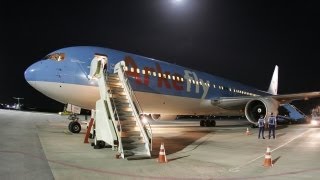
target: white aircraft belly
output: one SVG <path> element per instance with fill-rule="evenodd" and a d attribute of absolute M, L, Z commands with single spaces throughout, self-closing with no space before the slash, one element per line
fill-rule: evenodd
<path fill-rule="evenodd" d="M 228 113 L 228 115 L 237 115 L 242 114 L 238 111 L 228 111 L 212 105 L 210 100 L 207 100 L 192 98 L 151 93 L 135 91 L 136 96 L 142 109 L 144 113 L 149 114 L 165 114 L 182 115 L 207 114 L 222 115 Z M 49 97 L 58 101 L 62 103 L 68 103 L 76 105 L 86 109 L 94 109 L 96 101 L 99 99 L 99 92 L 98 87 L 73 84 L 69 84 L 63 83 L 31 81 L 29 84 L 42 93 Z"/>

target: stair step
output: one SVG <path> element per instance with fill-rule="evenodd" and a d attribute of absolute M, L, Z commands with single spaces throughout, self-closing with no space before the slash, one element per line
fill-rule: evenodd
<path fill-rule="evenodd" d="M 124 156 L 125 158 L 129 156 L 133 156 L 135 154 L 133 152 L 129 151 L 124 151 Z"/>
<path fill-rule="evenodd" d="M 118 77 L 118 74 L 116 73 L 112 73 L 108 74 L 108 77 Z"/>
<path fill-rule="evenodd" d="M 127 142 L 125 143 L 130 143 L 138 141 L 142 141 L 143 140 L 143 136 L 142 138 L 139 134 L 139 136 L 133 136 L 121 137 L 121 139 L 122 143 Z"/>
<path fill-rule="evenodd" d="M 125 94 L 121 94 L 116 93 L 112 94 L 112 98 L 120 98 L 121 99 L 126 98 L 127 100 L 127 96 Z"/>
<path fill-rule="evenodd" d="M 113 109 L 116 108 L 118 112 L 122 112 L 120 111 L 122 110 L 129 111 L 125 109 L 129 109 L 132 113 L 132 110 L 129 105 L 125 106 L 126 105 L 119 105 L 115 104 L 115 108 L 113 105 Z"/>
<path fill-rule="evenodd" d="M 128 119 L 129 120 L 120 120 L 121 126 L 136 126 L 136 121 Z"/>
<path fill-rule="evenodd" d="M 128 150 L 139 149 L 145 149 L 145 143 L 143 142 L 141 143 L 132 143 L 128 144 L 126 143 L 122 143 L 122 146 L 124 150 Z"/>
<path fill-rule="evenodd" d="M 135 121 L 135 119 L 133 115 L 129 116 L 124 116 L 123 115 L 119 116 L 120 118 L 121 124 L 122 122 L 123 121 Z"/>
<path fill-rule="evenodd" d="M 132 114 L 132 111 L 118 111 L 118 115 L 119 117 L 124 116 L 132 116 L 133 112 Z M 121 119 L 121 118 L 120 117 L 120 119 Z"/>
<path fill-rule="evenodd" d="M 130 120 L 134 120 L 134 116 L 132 115 L 126 115 L 120 114 L 122 115 L 118 115 L 120 120 L 123 121 Z"/>
<path fill-rule="evenodd" d="M 124 150 L 124 157 L 128 160 L 134 160 L 143 159 L 147 159 L 151 158 L 151 155 L 149 151 L 148 153 L 145 149 L 139 152 L 132 150 Z"/>
<path fill-rule="evenodd" d="M 119 77 L 117 75 L 115 76 L 109 75 L 108 78 L 109 82 L 111 79 L 111 81 L 115 81 L 115 80 L 119 81 Z"/>
<path fill-rule="evenodd" d="M 123 88 L 120 82 L 108 82 L 108 84 L 111 89 L 116 88 Z"/>
<path fill-rule="evenodd" d="M 129 102 L 127 98 L 116 98 L 114 99 L 113 99 L 116 104 L 120 104 L 129 105 Z"/>
<path fill-rule="evenodd" d="M 119 105 L 123 106 L 127 106 L 131 105 L 127 102 L 115 101 L 115 104 L 121 106 Z"/>
<path fill-rule="evenodd" d="M 124 89 L 122 88 L 112 88 L 111 91 L 112 94 L 123 93 L 124 91 Z"/>
<path fill-rule="evenodd" d="M 119 79 L 113 78 L 108 78 L 107 81 L 108 84 L 121 84 L 121 81 Z"/>
<path fill-rule="evenodd" d="M 151 153 L 149 152 L 148 151 L 145 146 L 144 144 L 143 146 L 137 147 L 133 149 L 123 149 L 126 151 L 130 151 L 135 155 L 147 155 Z"/>
<path fill-rule="evenodd" d="M 129 107 L 118 106 L 120 107 L 116 107 L 118 113 L 123 111 L 126 112 L 132 112 L 132 109 Z M 114 109 L 114 108 L 113 107 L 113 109 Z"/>
<path fill-rule="evenodd" d="M 121 126 L 125 128 L 132 128 L 139 127 L 137 126 L 135 121 L 127 121 L 129 122 L 124 121 L 120 121 Z"/>
<path fill-rule="evenodd" d="M 122 137 L 121 140 L 124 145 L 126 143 L 127 144 L 140 142 L 143 143 L 144 141 L 143 142 L 143 137 L 139 136 L 133 136 L 129 137 Z"/>
<path fill-rule="evenodd" d="M 122 87 L 111 87 L 110 89 L 114 92 L 120 92 L 124 90 L 125 89 L 121 86 Z"/>
<path fill-rule="evenodd" d="M 121 133 L 121 137 L 138 136 L 140 136 L 140 131 L 122 131 Z"/>

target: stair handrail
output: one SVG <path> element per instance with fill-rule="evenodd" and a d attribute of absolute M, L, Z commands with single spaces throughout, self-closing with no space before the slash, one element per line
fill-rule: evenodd
<path fill-rule="evenodd" d="M 129 82 L 128 78 L 125 73 L 124 69 L 125 65 L 125 63 L 124 61 L 120 61 L 120 62 L 116 64 L 115 69 L 117 72 L 119 76 L 120 80 L 124 82 L 123 84 L 125 84 L 124 88 L 130 96 L 132 98 L 128 98 L 129 102 L 130 103 L 133 110 L 133 113 L 138 123 L 137 123 L 139 127 L 142 131 L 142 135 L 145 141 L 148 145 L 147 147 L 150 153 L 152 149 L 152 131 L 149 122 L 147 122 L 148 126 L 144 125 L 146 123 L 142 123 L 141 120 L 140 116 L 137 112 L 137 111 L 142 114 L 143 114 L 143 112 L 141 108 L 138 100 L 135 95 Z M 146 133 L 146 129 L 149 128 L 150 130 L 150 135 Z M 131 100 L 134 99 L 135 103 Z"/>
<path fill-rule="evenodd" d="M 126 72 L 125 70 L 124 72 L 124 66 L 123 66 L 120 68 L 123 74 L 124 78 L 125 81 L 128 87 L 128 89 L 130 93 L 131 97 L 133 97 L 134 100 L 136 104 L 135 103 L 135 108 L 137 108 L 139 113 L 139 118 L 140 122 L 142 117 L 143 117 L 143 111 L 137 98 L 134 92 L 133 91 L 131 86 L 129 82 L 128 76 Z M 149 133 L 147 134 L 150 141 L 150 150 L 152 150 L 153 138 L 153 134 L 151 126 L 149 122 L 147 121 L 146 121 L 142 123 L 143 127 Z"/>
<path fill-rule="evenodd" d="M 116 131 L 117 129 L 118 143 L 118 151 L 122 156 L 123 152 L 122 143 L 121 139 L 122 127 L 118 112 L 114 99 L 115 98 L 110 98 L 110 94 L 112 96 L 114 96 L 113 90 L 110 87 L 110 83 L 108 79 L 109 78 L 107 78 L 107 82 L 106 80 L 109 89 L 108 94 L 109 92 L 109 98 L 111 99 L 110 103 L 111 102 L 114 108 L 113 113 L 115 116 L 116 114 L 115 121 L 117 121 L 117 126 Z M 108 73 L 107 75 L 106 77 L 108 77 Z M 120 153 L 119 151 L 120 149 Z"/>
<path fill-rule="evenodd" d="M 107 78 L 107 74 L 106 72 L 102 72 L 103 74 L 101 78 L 103 78 L 103 82 L 102 82 L 104 87 L 105 87 L 104 99 L 106 100 L 108 105 L 111 109 L 111 114 L 110 112 L 111 119 L 113 122 L 114 126 L 116 126 L 115 128 L 117 136 L 118 143 L 118 147 L 117 149 L 120 154 L 121 154 L 122 158 L 124 158 L 123 148 L 122 147 L 121 134 L 122 130 L 121 125 L 120 123 L 120 131 L 118 128 L 119 118 L 118 113 L 116 114 L 118 119 L 118 121 L 116 122 L 114 114 L 112 107 L 110 95 L 111 94 L 107 91 L 109 90 L 110 92 L 110 89 Z M 115 105 L 114 107 L 116 108 Z"/>

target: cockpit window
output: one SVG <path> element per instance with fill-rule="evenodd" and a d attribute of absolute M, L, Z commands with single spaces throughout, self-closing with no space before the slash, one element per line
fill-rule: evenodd
<path fill-rule="evenodd" d="M 43 59 L 48 59 L 56 61 L 63 61 L 65 57 L 65 54 L 63 53 L 52 53 L 54 54 L 50 54 L 44 57 Z"/>

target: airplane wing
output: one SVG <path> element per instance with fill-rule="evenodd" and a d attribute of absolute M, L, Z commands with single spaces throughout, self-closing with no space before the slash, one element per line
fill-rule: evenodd
<path fill-rule="evenodd" d="M 289 103 L 295 100 L 308 100 L 308 99 L 320 97 L 320 92 L 308 92 L 304 93 L 297 93 L 291 94 L 277 95 L 267 96 L 270 97 L 280 102 L 280 104 L 284 104 Z"/>
<path fill-rule="evenodd" d="M 249 101 L 256 99 L 262 99 L 260 98 L 267 99 L 273 99 L 279 102 L 279 104 L 285 104 L 290 103 L 295 100 L 306 100 L 314 98 L 320 97 L 320 92 L 308 92 L 304 93 L 298 93 L 290 94 L 278 95 L 258 96 L 253 96 L 255 97 L 250 96 L 228 97 L 222 97 L 211 99 L 211 104 L 222 108 L 231 110 L 236 109 L 240 109 L 244 108 Z"/>

